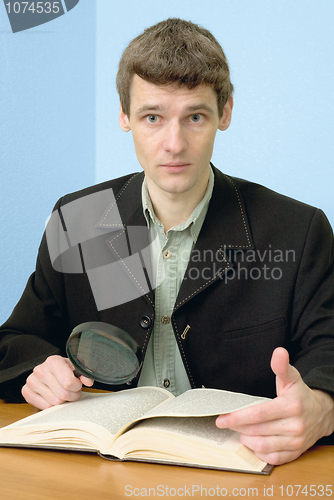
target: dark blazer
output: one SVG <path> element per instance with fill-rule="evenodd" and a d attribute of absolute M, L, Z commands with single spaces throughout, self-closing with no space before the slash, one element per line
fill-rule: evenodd
<path fill-rule="evenodd" d="M 227 176 L 214 168 L 215 184 L 208 211 L 177 298 L 172 317 L 173 329 L 192 387 L 211 387 L 275 397 L 275 379 L 270 367 L 270 358 L 275 347 L 283 346 L 289 350 L 291 362 L 311 387 L 334 393 L 334 297 L 333 232 L 322 211 L 281 195 L 259 185 Z M 88 277 L 90 270 L 117 260 L 118 242 L 127 237 L 127 227 L 146 227 L 141 201 L 142 172 L 114 180 L 65 196 L 54 207 L 60 213 L 57 231 L 71 236 L 65 216 L 71 202 L 80 207 L 73 216 L 73 228 L 88 227 L 87 243 L 76 246 L 76 241 L 63 246 L 77 248 L 78 272 L 68 272 L 66 250 L 61 262 L 53 257 L 51 263 L 45 234 L 40 247 L 36 267 L 19 302 L 8 320 L 0 329 L 0 396 L 17 397 L 28 373 L 51 354 L 63 354 L 66 341 L 74 326 L 87 321 L 102 321 L 114 324 L 131 333 L 145 352 L 155 319 L 154 293 L 136 280 L 142 291 L 132 300 L 112 306 L 97 306 Z M 115 217 L 109 207 L 111 199 L 105 200 L 102 195 L 114 192 L 120 219 L 111 233 L 107 223 L 115 224 Z M 80 268 L 90 244 L 94 247 L 90 255 L 102 254 L 100 261 L 89 263 L 88 269 Z M 91 208 L 85 211 L 79 203 L 92 194 Z M 145 237 L 133 253 L 145 247 Z M 96 202 L 99 198 L 103 201 L 103 209 Z M 59 237 L 58 246 L 64 241 Z M 138 384 L 135 378 L 131 386 Z M 130 386 L 118 386 L 115 390 Z M 94 248 L 101 248 L 100 254 Z"/>

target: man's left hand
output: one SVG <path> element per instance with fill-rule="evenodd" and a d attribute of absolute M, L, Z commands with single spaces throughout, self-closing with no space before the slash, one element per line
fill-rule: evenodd
<path fill-rule="evenodd" d="M 290 365 L 288 352 L 282 348 L 277 348 L 273 353 L 271 361 L 271 367 L 276 376 L 276 385 L 277 397 L 267 402 L 231 413 L 219 416 L 216 421 L 216 425 L 221 428 L 229 428 L 240 433 L 240 439 L 241 443 L 253 450 L 259 458 L 273 465 L 277 465 L 292 461 L 297 458 L 323 436 L 330 435 L 334 430 L 334 399 L 328 394 L 319 390 L 313 390 L 304 383 L 297 369 Z"/>

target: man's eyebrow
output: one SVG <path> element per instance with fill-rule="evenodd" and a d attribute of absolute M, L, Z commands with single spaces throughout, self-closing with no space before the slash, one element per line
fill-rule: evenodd
<path fill-rule="evenodd" d="M 193 112 L 197 111 L 204 110 L 208 111 L 210 113 L 214 113 L 214 110 L 209 105 L 204 102 L 199 102 L 201 103 L 197 103 L 186 108 L 186 111 L 189 112 Z"/>
<path fill-rule="evenodd" d="M 135 111 L 136 114 L 139 115 L 143 113 L 151 111 L 151 112 L 156 111 L 163 111 L 164 109 L 163 107 L 157 104 L 146 104 L 142 106 Z"/>
<path fill-rule="evenodd" d="M 146 104 L 140 107 L 135 111 L 136 115 L 141 115 L 142 113 L 149 112 L 154 112 L 159 111 L 157 112 L 165 111 L 165 107 L 158 104 Z M 187 107 L 184 112 L 197 112 L 201 110 L 205 110 L 213 115 L 214 111 L 209 105 L 204 102 L 199 102 Z"/>

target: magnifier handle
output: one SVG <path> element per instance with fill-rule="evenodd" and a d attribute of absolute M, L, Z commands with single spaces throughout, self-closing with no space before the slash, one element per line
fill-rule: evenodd
<path fill-rule="evenodd" d="M 82 373 L 77 369 L 75 369 L 73 373 L 74 373 L 74 375 L 78 378 L 80 378 L 80 376 L 85 376 L 83 377 L 90 378 L 92 380 L 94 380 L 90 377 L 87 377 L 87 375 L 85 375 Z M 85 383 L 84 385 L 86 385 Z"/>
<path fill-rule="evenodd" d="M 82 374 L 79 370 L 75 369 L 74 372 L 73 372 L 76 377 L 79 378 Z"/>

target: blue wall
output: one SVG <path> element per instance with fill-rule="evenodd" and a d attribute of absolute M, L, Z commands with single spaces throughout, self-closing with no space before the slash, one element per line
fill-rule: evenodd
<path fill-rule="evenodd" d="M 95 141 L 95 42 L 96 38 L 95 3 L 90 0 L 82 0 L 73 10 L 51 22 L 29 30 L 12 34 L 4 5 L 0 2 L 0 234 L 0 323 L 6 318 L 17 301 L 34 266 L 38 247 L 44 228 L 44 223 L 54 204 L 61 195 L 94 183 Z"/>
<path fill-rule="evenodd" d="M 217 134 L 213 163 L 224 172 L 258 182 L 290 196 L 323 209 L 334 225 L 333 189 L 334 185 L 334 90 L 334 32 L 333 28 L 334 4 L 333 0 L 282 0 L 278 2 L 263 0 L 228 0 L 184 1 L 128 0 L 115 6 L 108 0 L 98 0 L 97 5 L 97 49 L 96 72 L 97 104 L 96 127 L 96 181 L 106 180 L 115 169 L 125 172 L 136 170 L 137 164 L 130 134 L 124 134 L 119 128 L 115 112 L 118 102 L 114 81 L 118 60 L 127 43 L 146 27 L 170 16 L 182 17 L 198 23 L 211 30 L 223 46 L 230 64 L 235 91 L 232 124 L 226 132 Z M 110 31 L 111 19 L 114 24 Z"/>
<path fill-rule="evenodd" d="M 218 133 L 213 160 L 216 166 L 227 173 L 259 182 L 290 196 L 322 208 L 334 225 L 333 187 L 334 183 L 333 152 L 334 71 L 333 64 L 334 31 L 332 27 L 334 4 L 331 0 L 283 0 L 279 2 L 234 0 L 191 0 L 165 2 L 154 0 L 126 0 L 117 3 L 111 0 L 81 0 L 74 9 L 50 23 L 15 34 L 11 32 L 4 5 L 0 3 L 0 281 L 0 323 L 5 320 L 19 297 L 27 278 L 32 271 L 45 220 L 57 199 L 63 194 L 100 181 L 140 169 L 136 159 L 130 134 L 124 134 L 118 127 L 118 99 L 115 89 L 115 75 L 119 58 L 127 43 L 146 27 L 169 16 L 182 17 L 201 24 L 212 31 L 224 48 L 230 63 L 235 91 L 235 104 L 232 123 L 228 131 Z"/>

